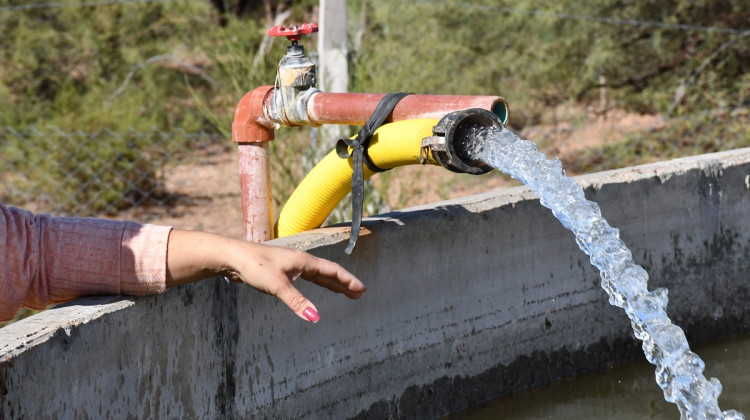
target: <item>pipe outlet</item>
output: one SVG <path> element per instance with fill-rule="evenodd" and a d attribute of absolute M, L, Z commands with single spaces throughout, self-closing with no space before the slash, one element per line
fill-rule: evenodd
<path fill-rule="evenodd" d="M 499 117 L 494 113 L 485 109 L 475 108 L 448 113 L 432 128 L 433 136 L 427 137 L 422 140 L 422 148 L 420 152 L 420 162 L 426 163 L 426 159 L 431 153 L 434 159 L 445 168 L 454 172 L 479 175 L 490 172 L 493 168 L 482 161 L 474 159 L 468 151 L 474 147 L 474 142 L 481 141 L 475 135 L 478 128 L 494 126 L 502 130 L 503 124 Z"/>

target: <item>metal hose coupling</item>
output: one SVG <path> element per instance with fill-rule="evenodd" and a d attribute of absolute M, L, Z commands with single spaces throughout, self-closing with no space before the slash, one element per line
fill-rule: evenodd
<path fill-rule="evenodd" d="M 478 175 L 490 172 L 493 168 L 482 161 L 473 158 L 468 151 L 473 146 L 473 142 L 480 141 L 475 134 L 477 129 L 494 126 L 502 130 L 503 124 L 499 117 L 492 112 L 481 108 L 475 108 L 448 113 L 433 128 L 433 136 L 427 137 L 422 140 L 420 154 L 420 163 L 425 164 L 431 155 L 434 160 L 447 169 L 454 172 Z"/>

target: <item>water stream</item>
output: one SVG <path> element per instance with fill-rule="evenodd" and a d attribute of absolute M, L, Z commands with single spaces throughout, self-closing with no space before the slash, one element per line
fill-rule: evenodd
<path fill-rule="evenodd" d="M 666 313 L 667 289 L 661 288 L 651 291 L 647 289 L 648 275 L 644 269 L 633 262 L 631 253 L 619 236 L 619 231 L 609 225 L 603 217 L 597 204 L 586 199 L 582 188 L 573 179 L 566 176 L 558 159 L 549 159 L 539 151 L 533 142 L 521 139 L 509 130 L 477 127 L 468 135 L 466 148 L 471 157 L 480 160 L 521 181 L 539 196 L 542 205 L 550 209 L 565 227 L 574 233 L 578 246 L 589 256 L 592 264 L 600 270 L 602 280 L 601 285 L 608 295 L 610 304 L 623 308 L 631 322 L 636 338 L 642 341 L 642 347 L 648 361 L 656 366 L 656 382 L 663 391 L 666 401 L 676 404 L 683 419 L 745 419 L 742 414 L 734 410 L 721 411 L 716 400 L 721 392 L 721 385 L 717 378 L 706 379 L 703 373 L 705 364 L 698 355 L 690 350 L 683 330 L 671 322 Z"/>

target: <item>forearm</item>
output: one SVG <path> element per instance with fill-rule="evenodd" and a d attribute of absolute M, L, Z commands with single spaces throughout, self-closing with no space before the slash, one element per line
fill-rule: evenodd
<path fill-rule="evenodd" d="M 204 232 L 180 230 L 175 229 L 170 234 L 167 251 L 166 272 L 166 287 L 173 287 L 220 275 L 229 276 L 234 269 L 232 263 L 242 257 L 237 254 L 237 248 L 243 246 L 233 239 L 218 235 Z"/>

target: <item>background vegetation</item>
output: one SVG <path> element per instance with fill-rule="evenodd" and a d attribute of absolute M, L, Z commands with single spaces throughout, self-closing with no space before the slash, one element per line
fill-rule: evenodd
<path fill-rule="evenodd" d="M 422 1 L 401 5 L 391 1 L 372 4 L 367 39 L 357 57 L 357 86 L 369 86 L 374 90 L 415 89 L 426 92 L 501 93 L 511 104 L 511 127 L 522 131 L 526 126 L 550 123 L 559 107 L 592 109 L 602 112 L 613 109 L 662 115 L 666 123 L 658 130 L 625 139 L 617 144 L 592 150 L 567 165 L 577 171 L 606 168 L 748 145 L 746 108 L 750 102 L 750 11 L 741 0 L 689 1 L 677 0 L 628 2 L 604 0 L 586 2 L 525 0 L 502 2 L 476 1 Z M 602 88 L 608 95 L 606 109 L 598 109 Z"/>
<path fill-rule="evenodd" d="M 616 143 L 594 148 L 566 163 L 569 169 L 578 172 L 748 145 L 747 108 L 750 98 L 750 11 L 743 0 L 668 0 L 631 2 L 600 0 L 586 2 L 526 0 L 507 1 L 471 0 L 438 1 L 352 0 L 348 2 L 351 61 L 351 90 L 372 92 L 403 91 L 430 93 L 502 94 L 511 104 L 511 127 L 516 130 L 552 122 L 560 108 L 602 111 L 613 109 L 662 115 L 666 122 L 658 129 L 629 136 Z M 33 7 L 15 0 L 0 0 L 0 131 L 0 173 L 23 173 L 28 181 L 50 177 L 69 180 L 61 188 L 34 182 L 34 188 L 46 189 L 52 200 L 87 203 L 85 208 L 69 209 L 78 213 L 116 210 L 143 200 L 135 191 L 160 191 L 159 166 L 148 165 L 164 147 L 171 150 L 200 147 L 202 143 L 218 143 L 228 146 L 234 105 L 245 92 L 274 80 L 275 65 L 284 52 L 284 42 L 269 43 L 264 34 L 276 16 L 289 12 L 288 22 L 316 21 L 316 1 L 184 0 L 124 0 L 99 4 L 70 1 L 48 7 Z M 274 142 L 277 205 L 283 202 L 306 168 L 290 167 L 287 162 L 313 160 L 308 133 L 298 130 L 282 130 L 284 141 Z M 130 182 L 117 182 L 106 176 L 110 164 L 86 158 L 93 153 L 102 153 Z M 80 188 L 94 174 L 105 174 L 100 182 Z M 607 109 L 599 107 L 601 88 L 607 88 Z M 304 44 L 312 52 L 316 47 L 313 37 Z"/>

